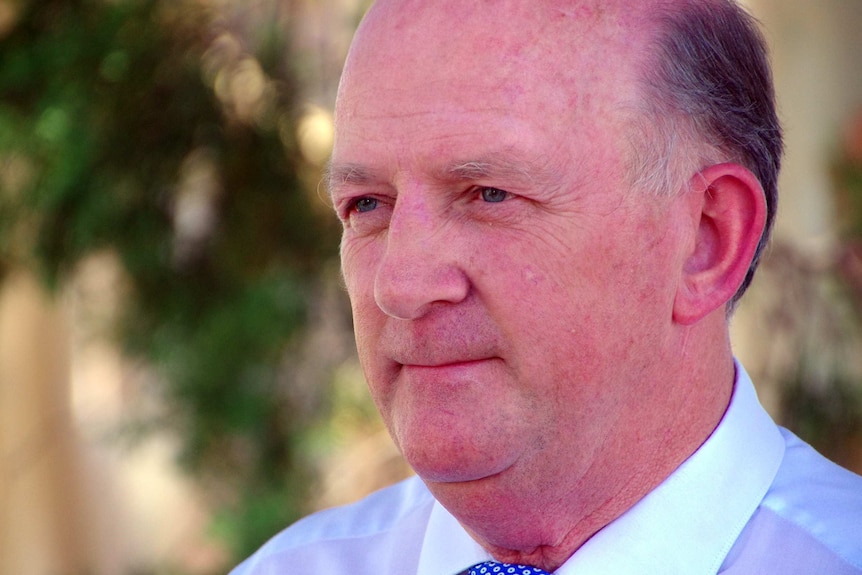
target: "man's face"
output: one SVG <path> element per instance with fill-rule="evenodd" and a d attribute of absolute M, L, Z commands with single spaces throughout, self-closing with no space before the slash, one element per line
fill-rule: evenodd
<path fill-rule="evenodd" d="M 379 3 L 355 44 L 339 93 L 332 182 L 333 201 L 344 228 L 341 253 L 344 277 L 353 308 L 358 351 L 374 400 L 403 455 L 431 487 L 491 480 L 503 485 L 533 481 L 536 489 L 574 488 L 589 475 L 594 480 L 613 471 L 607 463 L 637 446 L 639 425 L 662 394 L 660 372 L 671 345 L 671 312 L 681 264 L 677 198 L 656 199 L 632 188 L 628 177 L 625 111 L 636 94 L 629 38 L 601 8 L 590 14 L 567 14 L 533 2 L 524 8 L 498 7 L 489 15 L 472 3 L 458 2 L 447 8 L 420 2 L 399 12 Z"/>

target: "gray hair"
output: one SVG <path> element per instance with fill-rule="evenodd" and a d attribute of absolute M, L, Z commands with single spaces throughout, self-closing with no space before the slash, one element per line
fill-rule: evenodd
<path fill-rule="evenodd" d="M 750 284 L 773 227 L 777 204 L 777 181 L 783 147 L 781 129 L 776 111 L 771 73 L 765 41 L 754 18 L 732 0 L 697 0 L 660 7 L 656 17 L 658 32 L 650 51 L 643 79 L 647 97 L 633 136 L 635 183 L 656 192 L 673 193 L 703 166 L 724 161 L 734 161 L 748 168 L 758 178 L 765 192 L 767 207 L 766 225 L 748 272 L 728 306 L 729 313 Z"/>

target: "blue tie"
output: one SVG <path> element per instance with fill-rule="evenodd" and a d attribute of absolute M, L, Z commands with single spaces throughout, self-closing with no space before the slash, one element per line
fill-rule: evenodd
<path fill-rule="evenodd" d="M 469 570 L 465 572 L 468 575 L 550 575 L 549 573 L 536 567 L 514 564 L 506 564 L 493 561 L 488 561 L 472 566 Z"/>

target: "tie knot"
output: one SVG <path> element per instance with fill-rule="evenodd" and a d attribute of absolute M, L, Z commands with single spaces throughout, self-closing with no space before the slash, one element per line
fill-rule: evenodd
<path fill-rule="evenodd" d="M 550 575 L 549 573 L 539 568 L 535 567 L 516 564 L 509 564 L 492 561 L 488 561 L 475 565 L 468 570 L 468 575 Z"/>

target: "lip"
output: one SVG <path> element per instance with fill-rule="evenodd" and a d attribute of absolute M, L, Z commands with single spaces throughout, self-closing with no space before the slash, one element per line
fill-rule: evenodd
<path fill-rule="evenodd" d="M 483 358 L 479 359 L 445 361 L 430 363 L 418 363 L 398 364 L 398 369 L 402 375 L 415 382 L 448 381 L 452 382 L 473 380 L 493 368 L 494 358 Z"/>
<path fill-rule="evenodd" d="M 397 381 L 396 387 L 401 389 L 403 393 L 411 393 L 414 400 L 419 400 L 428 407 L 435 405 L 446 411 L 454 396 L 449 395 L 457 390 L 462 394 L 468 390 L 486 389 L 487 385 L 500 379 L 499 366 L 493 359 L 484 359 L 436 362 L 432 365 L 422 364 L 399 364 L 392 376 L 393 385 Z"/>
<path fill-rule="evenodd" d="M 397 367 L 414 368 L 420 369 L 465 367 L 490 361 L 499 360 L 502 358 L 491 345 L 474 346 L 470 349 L 462 348 L 458 349 L 450 345 L 445 349 L 440 346 L 436 346 L 432 344 L 423 343 L 409 346 L 402 346 L 397 349 L 383 350 L 381 356 Z"/>
<path fill-rule="evenodd" d="M 437 368 L 450 367 L 465 366 L 490 360 L 492 358 L 480 358 L 478 359 L 473 359 L 457 360 L 428 363 L 406 363 L 401 365 L 406 367 L 427 368 Z"/>

